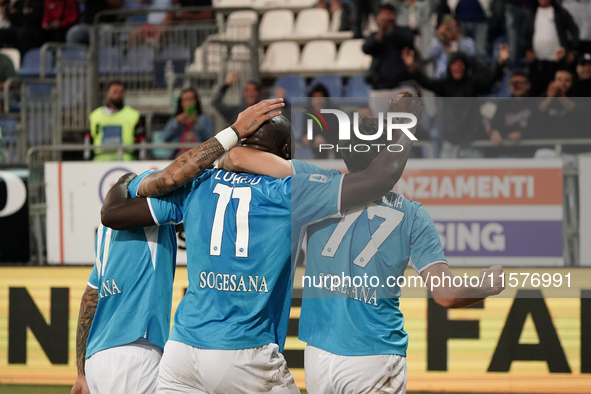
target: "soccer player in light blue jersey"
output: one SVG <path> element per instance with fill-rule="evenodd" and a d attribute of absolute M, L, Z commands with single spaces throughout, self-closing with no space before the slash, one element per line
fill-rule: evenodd
<path fill-rule="evenodd" d="M 107 195 L 101 214 L 103 224 L 98 229 L 95 248 L 96 260 L 82 299 L 78 323 L 76 345 L 78 377 L 71 393 L 113 394 L 124 393 L 154 393 L 156 389 L 159 364 L 163 348 L 169 336 L 172 298 L 172 289 L 176 258 L 176 237 L 174 225 L 155 226 L 153 221 L 138 222 L 138 227 L 119 231 L 118 221 L 124 220 L 129 211 L 121 209 L 120 202 L 125 201 L 128 195 L 128 185 L 134 176 L 128 174 L 120 179 Z M 227 141 L 234 141 L 252 134 L 261 123 L 280 113 L 268 113 L 283 106 L 281 99 L 263 101 L 245 110 L 235 124 L 204 143 L 180 156 L 177 160 L 156 175 L 145 174 L 146 180 L 144 187 L 161 193 L 190 181 L 222 154 L 229 145 Z M 149 206 L 145 199 L 137 200 L 136 209 L 150 216 Z M 129 195 L 137 195 L 139 181 L 129 186 Z M 174 171 L 181 167 L 185 170 L 183 178 L 174 177 Z"/>
<path fill-rule="evenodd" d="M 410 263 L 430 287 L 433 276 L 454 278 L 448 267 L 435 226 L 427 212 L 420 204 L 390 190 L 372 202 L 348 209 L 341 218 L 331 218 L 308 226 L 307 260 L 302 305 L 298 338 L 308 343 L 305 352 L 306 390 L 311 394 L 404 393 L 406 389 L 406 361 L 407 335 L 403 328 L 403 316 L 399 308 L 400 288 L 396 286 L 396 278 L 402 276 Z M 278 177 L 318 174 L 327 178 L 337 176 L 338 171 L 329 171 L 295 160 L 290 163 L 262 153 L 243 154 L 244 150 L 235 150 L 228 155 L 236 168 Z M 452 308 L 467 306 L 502 291 L 502 269 L 496 266 L 482 272 L 487 278 L 492 274 L 495 282 L 488 280 L 479 288 L 447 285 L 434 288 L 432 295 L 438 304 Z M 343 151 L 343 158 L 351 174 L 365 173 L 378 154 L 376 148 L 368 152 Z M 378 128 L 377 119 L 363 118 L 358 127 L 363 135 L 375 135 Z M 356 136 L 345 145 L 365 143 Z M 400 112 L 400 106 L 413 107 L 396 102 L 393 109 Z M 367 277 L 380 279 L 368 283 Z"/>
<path fill-rule="evenodd" d="M 341 174 L 300 174 L 284 179 L 230 172 L 220 168 L 206 171 L 195 180 L 174 192 L 156 199 L 149 198 L 153 222 L 159 224 L 184 220 L 187 244 L 189 287 L 175 314 L 173 330 L 166 346 L 160 369 L 159 393 L 298 393 L 281 353 L 286 337 L 290 306 L 294 256 L 306 224 L 332 217 L 339 217 L 341 211 L 385 194 L 401 175 L 411 146 L 410 140 L 399 141 L 408 149 L 395 153 L 384 150 L 365 171 L 345 176 Z M 276 117 L 262 126 L 243 145 L 266 151 L 284 159 L 291 158 L 291 124 L 283 117 Z M 130 213 L 125 225 L 132 226 L 146 219 Z M 128 200 L 129 210 L 133 211 L 134 200 Z M 133 187 L 142 191 L 142 183 Z"/>

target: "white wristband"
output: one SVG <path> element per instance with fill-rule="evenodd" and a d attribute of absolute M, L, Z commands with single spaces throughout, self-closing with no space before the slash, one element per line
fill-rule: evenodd
<path fill-rule="evenodd" d="M 236 133 L 232 128 L 228 127 L 215 135 L 215 137 L 223 147 L 225 151 L 227 151 L 234 147 L 237 144 L 238 140 Z"/>

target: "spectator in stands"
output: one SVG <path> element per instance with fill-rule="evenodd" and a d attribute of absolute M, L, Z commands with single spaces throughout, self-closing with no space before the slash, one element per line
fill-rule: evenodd
<path fill-rule="evenodd" d="M 165 18 L 164 23 L 169 23 L 173 21 L 191 21 L 210 20 L 214 19 L 214 15 L 213 11 L 202 11 L 198 12 L 192 11 L 183 11 L 182 9 L 176 12 L 169 12 Z M 212 0 L 171 0 L 173 5 L 179 5 L 182 7 L 212 7 Z"/>
<path fill-rule="evenodd" d="M 337 146 L 339 138 L 338 134 L 339 126 L 336 116 L 326 115 L 323 117 L 327 121 L 326 130 L 315 122 L 312 123 L 312 130 L 313 134 L 311 140 L 308 139 L 307 130 L 304 130 L 302 134 L 302 144 L 311 148 L 316 159 L 325 159 L 329 157 L 327 149 L 321 152 L 319 148 L 321 144 L 331 144 Z M 330 95 L 327 88 L 323 84 L 319 83 L 312 87 L 308 95 L 310 98 L 310 105 L 313 110 L 320 113 L 321 109 L 340 109 L 329 102 Z M 335 158 L 340 157 L 340 153 L 337 153 Z"/>
<path fill-rule="evenodd" d="M 209 116 L 203 113 L 202 108 L 197 91 L 192 88 L 187 88 L 182 91 L 178 100 L 175 116 L 171 117 L 164 129 L 164 142 L 182 142 L 199 144 L 214 136 L 213 124 Z M 188 150 L 188 149 L 173 152 L 171 159 Z"/>
<path fill-rule="evenodd" d="M 345 4 L 340 0 L 319 0 L 314 7 L 319 8 L 326 9 L 330 13 L 332 22 L 335 18 L 339 19 L 337 31 L 351 31 L 351 10 L 349 4 Z"/>
<path fill-rule="evenodd" d="M 441 149 L 441 157 L 450 158 L 454 145 L 469 142 L 485 136 L 482 120 L 480 116 L 480 103 L 475 100 L 465 98 L 476 97 L 487 92 L 496 81 L 502 78 L 505 62 L 509 56 L 509 51 L 506 45 L 499 45 L 499 56 L 493 70 L 481 69 L 470 73 L 470 63 L 466 55 L 460 52 L 453 53 L 449 56 L 448 71 L 448 77 L 440 79 L 431 79 L 427 77 L 416 67 L 414 51 L 409 49 L 404 50 L 402 56 L 407 67 L 413 78 L 424 88 L 432 91 L 439 96 L 446 97 L 442 111 L 443 113 L 444 142 Z M 465 157 L 481 154 L 475 151 L 471 152 L 466 150 Z M 448 99 L 452 97 L 459 98 L 454 100 Z"/>
<path fill-rule="evenodd" d="M 365 22 L 370 14 L 374 15 L 377 18 L 380 11 L 380 0 L 351 0 L 351 11 L 352 29 L 354 34 L 354 38 L 358 39 L 363 37 L 363 26 Z"/>
<path fill-rule="evenodd" d="M 4 85 L 7 79 L 11 77 L 15 77 L 17 75 L 13 64 L 10 58 L 4 54 L 0 54 L 0 91 L 4 90 Z M 0 99 L 0 113 L 2 113 L 4 108 L 3 103 L 3 95 Z"/>
<path fill-rule="evenodd" d="M 462 30 L 463 34 L 471 38 L 475 41 L 478 60 L 484 63 L 487 57 L 489 25 L 489 18 L 491 14 L 491 0 L 441 0 L 438 19 L 442 19 L 444 14 L 453 13 L 457 19 Z"/>
<path fill-rule="evenodd" d="M 246 108 L 259 102 L 260 100 L 260 85 L 256 82 L 249 79 L 244 86 L 242 104 L 234 105 L 226 104 L 222 102 L 227 91 L 238 79 L 238 73 L 234 72 L 227 73 L 227 75 L 223 85 L 219 89 L 213 97 L 211 103 L 214 108 L 220 113 L 228 124 L 235 122 L 239 113 L 246 109 Z"/>
<path fill-rule="evenodd" d="M 578 78 L 572 89 L 571 96 L 574 97 L 582 97 L 591 98 L 591 53 L 584 53 L 580 55 L 576 70 Z"/>
<path fill-rule="evenodd" d="M 415 34 L 415 47 L 427 49 L 427 45 L 431 42 L 433 30 L 431 26 L 430 19 L 431 12 L 428 3 L 424 1 L 410 0 L 400 2 L 397 8 L 396 24 L 401 27 L 409 27 Z"/>
<path fill-rule="evenodd" d="M 533 136 L 535 138 L 565 138 L 572 137 L 575 131 L 571 129 L 576 108 L 576 102 L 572 99 L 568 97 L 573 84 L 573 73 L 568 69 L 564 68 L 556 71 L 554 80 L 549 83 L 547 88 L 546 97 L 539 103 L 539 124 Z"/>
<path fill-rule="evenodd" d="M 579 30 L 570 14 L 553 0 L 538 0 L 538 6 L 535 11 L 528 14 L 523 33 L 523 45 L 526 52 L 526 57 L 530 65 L 530 79 L 532 83 L 532 95 L 539 95 L 554 77 L 558 62 L 574 63 L 575 52 L 578 48 Z"/>
<path fill-rule="evenodd" d="M 112 81 L 108 83 L 106 96 L 106 104 L 98 108 L 91 113 L 89 117 L 90 123 L 90 132 L 95 146 L 114 146 L 134 144 L 137 137 L 143 136 L 143 125 L 140 119 L 140 112 L 124 104 L 124 87 L 122 83 L 118 81 Z M 100 149 L 95 151 L 94 161 L 113 161 L 118 159 L 118 156 L 114 149 Z M 127 161 L 134 160 L 134 151 L 125 151 L 122 158 Z"/>
<path fill-rule="evenodd" d="M 442 78 L 447 75 L 448 55 L 455 52 L 462 52 L 472 61 L 476 54 L 476 48 L 474 40 L 468 37 L 463 36 L 459 25 L 456 19 L 450 15 L 445 15 L 442 20 L 436 32 L 435 38 L 433 39 L 429 48 L 429 57 L 434 63 L 434 78 Z"/>
<path fill-rule="evenodd" d="M 44 34 L 41 26 L 44 10 L 44 0 L 18 0 L 5 11 L 0 10 L 2 12 L 7 12 L 6 16 L 12 24 L 7 28 L 0 29 L 0 45 L 17 48 L 21 53 L 21 57 L 30 49 L 40 47 L 44 41 Z"/>
<path fill-rule="evenodd" d="M 0 3 L 0 29 L 6 28 L 10 27 L 10 21 L 7 17 L 8 11 L 10 4 L 10 0 L 1 0 Z"/>
<path fill-rule="evenodd" d="M 578 52 L 591 52 L 591 1 L 587 0 L 563 0 L 561 4 L 563 8 L 567 10 L 573 18 L 579 30 L 579 43 Z"/>
<path fill-rule="evenodd" d="M 505 140 L 516 142 L 531 136 L 533 126 L 535 109 L 533 101 L 527 98 L 531 84 L 525 71 L 521 70 L 517 70 L 512 73 L 509 84 L 512 95 L 509 99 L 502 101 L 498 104 L 497 109 L 491 122 L 489 138 L 493 145 L 498 146 Z M 503 156 L 509 155 L 515 157 L 531 157 L 534 152 L 530 149 L 520 149 L 512 148 L 501 151 Z"/>
<path fill-rule="evenodd" d="M 90 1 L 84 0 L 77 0 L 81 3 L 84 3 L 84 11 L 82 14 L 81 23 L 75 25 L 69 29 L 66 35 L 66 42 L 71 43 L 89 45 L 90 39 L 90 33 L 95 15 L 102 11 L 109 10 L 115 10 L 121 8 L 123 1 L 121 0 L 94 0 Z M 111 22 L 116 21 L 114 17 L 100 19 L 104 22 Z"/>
<path fill-rule="evenodd" d="M 522 38 L 523 27 L 528 13 L 534 6 L 537 0 L 505 0 L 505 8 L 504 12 L 505 20 L 505 30 L 510 52 L 510 65 L 514 67 L 518 65 L 524 54 L 524 51 L 522 43 Z"/>
<path fill-rule="evenodd" d="M 410 75 L 402 59 L 401 54 L 404 48 L 414 48 L 414 36 L 411 30 L 407 28 L 396 26 L 396 11 L 391 5 L 381 5 L 376 21 L 378 25 L 378 31 L 367 38 L 362 48 L 365 53 L 373 57 L 371 67 L 367 75 L 367 81 L 372 87 L 370 94 L 371 98 L 385 97 L 395 97 L 399 92 L 406 91 L 416 94 L 416 90 L 412 84 Z M 384 105 L 380 106 L 380 100 L 371 100 L 372 108 L 375 117 L 380 112 L 388 112 L 389 106 L 386 99 Z"/>
<path fill-rule="evenodd" d="M 45 35 L 44 40 L 47 42 L 65 42 L 67 30 L 78 22 L 78 15 L 77 4 L 75 0 L 45 0 L 44 13 L 42 21 L 42 27 Z"/>

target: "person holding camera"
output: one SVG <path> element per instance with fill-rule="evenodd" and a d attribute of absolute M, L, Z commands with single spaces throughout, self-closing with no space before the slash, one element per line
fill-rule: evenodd
<path fill-rule="evenodd" d="M 182 142 L 193 143 L 204 142 L 214 136 L 213 124 L 209 116 L 203 113 L 201 105 L 197 91 L 193 88 L 186 88 L 181 93 L 178 100 L 176 113 L 166 124 L 163 133 L 165 142 Z M 189 149 L 180 150 L 171 152 L 171 159 L 179 155 Z"/>
<path fill-rule="evenodd" d="M 370 98 L 376 98 L 380 97 L 387 98 L 395 97 L 399 93 L 405 91 L 416 94 L 416 89 L 412 83 L 411 76 L 402 60 L 401 53 L 405 48 L 414 49 L 414 33 L 408 28 L 396 26 L 396 12 L 393 6 L 386 4 L 382 4 L 376 19 L 378 26 L 378 31 L 370 35 L 364 43 L 362 48 L 365 53 L 373 57 L 372 65 L 366 76 L 366 82 L 371 85 Z M 370 107 L 374 117 L 380 112 L 388 112 L 388 100 L 370 100 Z"/>
<path fill-rule="evenodd" d="M 457 21 L 453 16 L 448 14 L 443 17 L 434 37 L 431 43 L 428 51 L 429 57 L 434 63 L 434 73 L 433 77 L 437 79 L 446 77 L 447 73 L 448 57 L 451 53 L 460 52 L 464 53 L 472 62 L 476 55 L 476 48 L 474 40 L 468 37 L 463 36 L 459 25 Z"/>

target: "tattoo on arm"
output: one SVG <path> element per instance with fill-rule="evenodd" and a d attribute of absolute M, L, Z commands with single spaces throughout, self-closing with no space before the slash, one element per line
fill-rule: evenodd
<path fill-rule="evenodd" d="M 76 354 L 78 375 L 85 375 L 85 371 L 84 367 L 86 355 L 86 347 L 88 336 L 94 317 L 98 301 L 98 290 L 87 286 L 82 298 L 81 302 L 79 315 L 76 336 Z"/>
<path fill-rule="evenodd" d="M 177 189 L 184 185 L 196 177 L 224 153 L 224 148 L 216 138 L 212 138 L 204 143 L 184 153 L 162 171 L 148 175 L 140 184 L 138 190 L 138 195 L 146 197 L 152 197 L 161 196 Z"/>
<path fill-rule="evenodd" d="M 247 132 L 256 124 L 258 120 L 256 119 L 254 119 L 251 123 L 251 124 L 244 127 L 244 131 Z"/>

